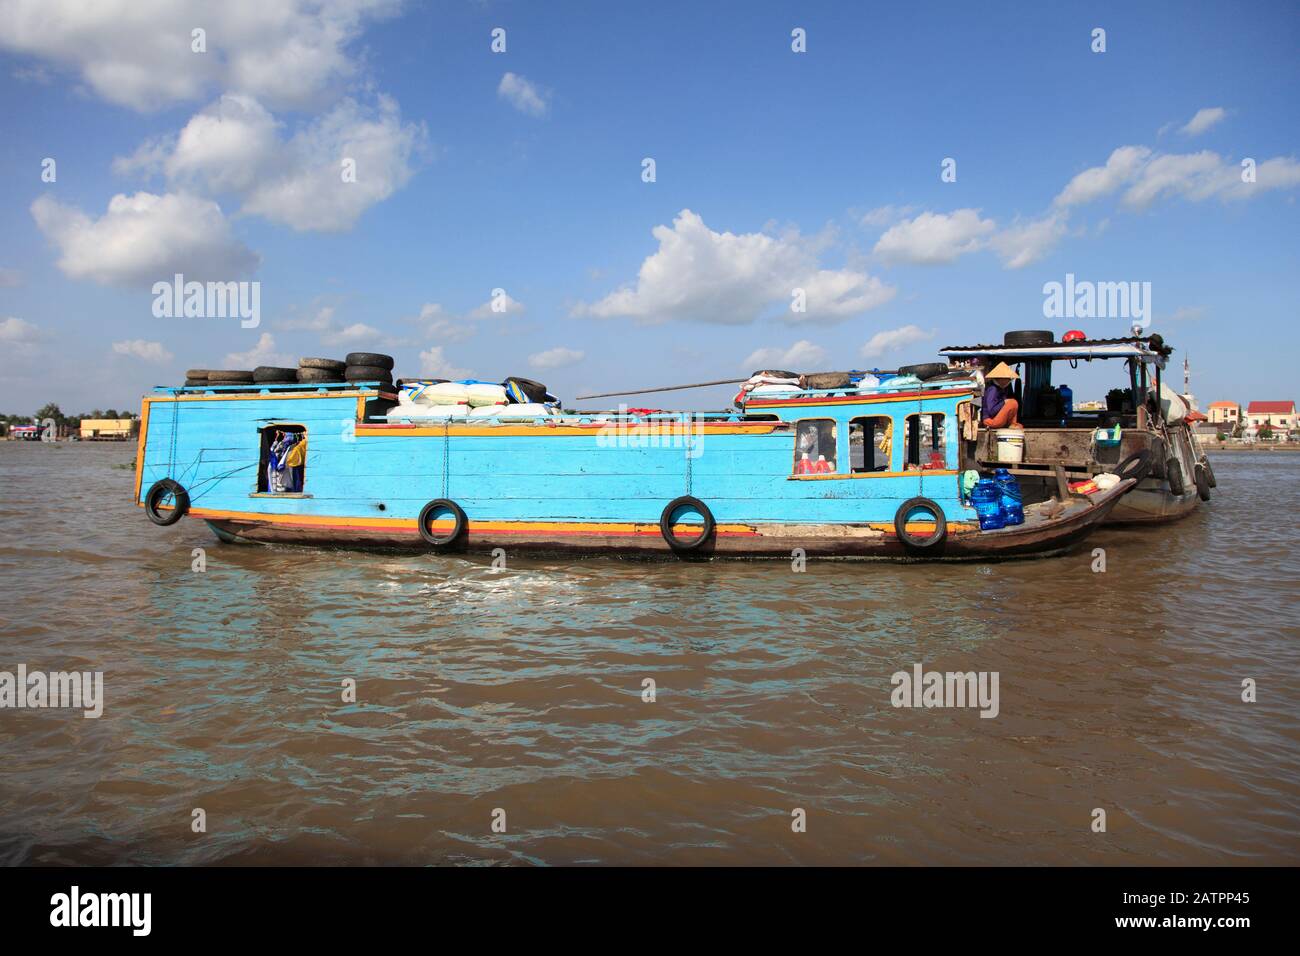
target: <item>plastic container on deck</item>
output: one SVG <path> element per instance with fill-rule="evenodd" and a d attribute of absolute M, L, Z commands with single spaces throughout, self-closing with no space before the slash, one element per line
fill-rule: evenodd
<path fill-rule="evenodd" d="M 981 530 L 995 530 L 1005 527 L 1006 523 L 1001 503 L 1002 497 L 1000 488 L 993 479 L 981 478 L 976 484 L 971 493 L 971 500 L 978 516 Z"/>
<path fill-rule="evenodd" d="M 1011 463 L 1019 463 L 1023 461 L 1025 441 L 1025 434 L 1023 429 L 996 429 L 994 433 L 997 454 L 996 461 Z"/>
<path fill-rule="evenodd" d="M 1016 477 L 1006 469 L 999 468 L 995 470 L 995 476 L 994 480 L 999 490 L 1001 507 L 1003 512 L 1005 524 L 1009 526 L 1024 524 L 1024 517 L 1022 495 Z"/>

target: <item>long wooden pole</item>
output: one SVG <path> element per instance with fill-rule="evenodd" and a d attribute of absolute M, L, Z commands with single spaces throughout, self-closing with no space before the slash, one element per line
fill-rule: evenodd
<path fill-rule="evenodd" d="M 727 384 L 739 384 L 749 381 L 749 378 L 741 379 L 719 380 L 699 383 L 608 393 L 604 393 L 582 396 L 578 396 L 573 400 L 578 401 L 609 397 L 615 397 L 662 392 L 689 389 Z M 897 374 L 892 371 L 882 372 L 880 374 Z"/>
<path fill-rule="evenodd" d="M 661 387 L 619 392 L 595 394 L 575 397 L 575 402 L 600 398 L 624 396 L 680 390 L 728 384 L 738 384 L 748 381 L 748 377 L 744 379 L 720 380 L 692 384 Z"/>

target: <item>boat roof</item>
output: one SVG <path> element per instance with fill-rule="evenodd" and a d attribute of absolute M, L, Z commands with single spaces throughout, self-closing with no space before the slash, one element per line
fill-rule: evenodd
<path fill-rule="evenodd" d="M 1170 350 L 1160 338 L 1131 336 L 1122 338 L 1102 339 L 1087 339 L 1038 345 L 1021 345 L 1017 346 L 995 345 L 950 346 L 940 350 L 940 354 L 954 358 L 985 357 L 1024 359 L 1074 360 L 1111 359 L 1115 358 L 1132 359 L 1164 368 Z"/>

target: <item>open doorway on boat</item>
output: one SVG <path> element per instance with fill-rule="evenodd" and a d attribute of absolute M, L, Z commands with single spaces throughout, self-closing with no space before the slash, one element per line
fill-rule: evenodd
<path fill-rule="evenodd" d="M 906 470 L 940 470 L 945 468 L 947 459 L 945 417 L 943 413 L 910 414 L 906 420 Z"/>
<path fill-rule="evenodd" d="M 261 494 L 303 494 L 305 486 L 306 443 L 307 437 L 305 425 L 277 423 L 260 427 L 260 447 L 257 492 Z"/>

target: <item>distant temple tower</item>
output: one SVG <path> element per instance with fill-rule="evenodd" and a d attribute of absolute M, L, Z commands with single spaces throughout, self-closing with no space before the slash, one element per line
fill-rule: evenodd
<path fill-rule="evenodd" d="M 1190 410 L 1198 410 L 1195 398 L 1190 389 L 1190 364 L 1189 355 L 1185 355 L 1183 366 L 1184 376 L 1184 387 L 1182 395 Z"/>

